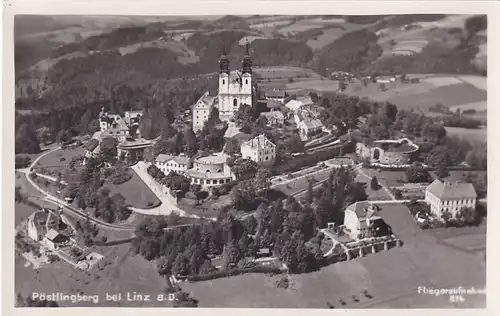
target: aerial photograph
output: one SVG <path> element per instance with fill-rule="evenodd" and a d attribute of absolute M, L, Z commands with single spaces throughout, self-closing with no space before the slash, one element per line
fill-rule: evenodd
<path fill-rule="evenodd" d="M 14 20 L 15 110 L 15 259 L 13 307 L 148 307 L 370 309 L 393 308 L 486 308 L 487 146 L 487 15 L 408 14 L 404 15 L 258 15 L 152 16 L 16 15 Z"/>

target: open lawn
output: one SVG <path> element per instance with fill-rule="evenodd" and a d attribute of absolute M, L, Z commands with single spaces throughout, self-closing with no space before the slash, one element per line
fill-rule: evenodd
<path fill-rule="evenodd" d="M 454 127 L 445 127 L 446 131 L 447 131 L 447 135 L 453 136 L 457 136 L 468 140 L 472 142 L 481 142 L 486 143 L 487 141 L 487 130 L 486 128 L 478 129 L 470 129 Z"/>
<path fill-rule="evenodd" d="M 59 149 L 52 152 L 46 155 L 40 159 L 37 163 L 35 167 L 38 171 L 43 167 L 49 171 L 62 171 L 62 169 L 68 166 L 72 158 L 78 156 L 83 156 L 85 152 L 85 147 L 81 146 L 74 149 Z M 63 159 L 63 161 L 60 160 Z"/>
<path fill-rule="evenodd" d="M 377 190 L 373 190 L 371 187 L 370 182 L 371 180 L 363 175 L 362 174 L 358 174 L 355 180 L 358 182 L 366 184 L 365 189 L 366 193 L 368 196 L 367 200 L 390 200 L 393 198 L 381 187 Z"/>
<path fill-rule="evenodd" d="M 132 178 L 128 181 L 124 183 L 118 185 L 114 185 L 110 183 L 103 185 L 110 189 L 110 194 L 111 196 L 118 193 L 125 197 L 125 204 L 129 206 L 140 208 L 150 208 L 160 205 L 160 200 L 156 196 L 146 185 L 134 171 L 128 170 L 129 173 L 132 174 Z"/>
<path fill-rule="evenodd" d="M 230 195 L 224 195 L 216 199 L 210 199 L 203 203 L 199 205 L 195 205 L 195 201 L 185 198 L 179 200 L 178 205 L 181 209 L 188 213 L 204 217 L 214 217 L 218 216 L 220 209 L 227 205 L 231 205 Z"/>
<path fill-rule="evenodd" d="M 307 176 L 289 182 L 277 185 L 274 188 L 274 190 L 279 191 L 287 195 L 291 195 L 300 191 L 308 189 L 308 178 Z M 327 170 L 317 173 L 311 176 L 312 179 L 314 179 L 313 185 L 319 182 L 327 180 L 331 172 L 331 169 L 327 169 Z"/>
<path fill-rule="evenodd" d="M 157 272 L 154 264 L 131 252 L 129 243 L 116 246 L 100 247 L 93 247 L 92 251 L 102 254 L 106 257 L 89 272 L 75 269 L 68 264 L 60 261 L 35 271 L 30 267 L 24 267 L 25 260 L 21 258 L 16 258 L 15 271 L 15 293 L 20 293 L 25 297 L 34 292 L 75 294 L 79 292 L 87 295 L 99 295 L 99 303 L 87 302 L 59 302 L 60 306 L 71 306 L 86 307 L 93 306 L 154 307 L 171 306 L 169 302 L 156 302 L 156 296 L 164 291 L 164 280 Z M 134 293 L 151 294 L 151 302 L 129 301 L 124 297 L 121 302 L 106 302 L 105 293 L 113 294 L 122 293 L 125 297 L 127 292 Z"/>
<path fill-rule="evenodd" d="M 252 69 L 254 73 L 260 75 L 264 79 L 286 79 L 291 78 L 295 79 L 298 77 L 306 77 L 319 79 L 321 76 L 310 69 L 306 69 L 298 67 L 278 66 L 272 67 L 256 67 Z"/>
<path fill-rule="evenodd" d="M 368 175 L 373 177 L 373 176 L 377 177 L 379 183 L 383 184 L 389 187 L 395 186 L 399 186 L 403 183 L 406 182 L 405 179 L 405 172 L 404 170 L 400 171 L 381 171 L 377 169 L 371 169 L 363 168 L 363 171 Z M 401 179 L 405 182 L 400 181 Z"/>
<path fill-rule="evenodd" d="M 485 288 L 485 270 L 480 257 L 442 244 L 418 228 L 405 207 L 400 205 L 385 205 L 380 213 L 405 244 L 401 247 L 345 262 L 333 264 L 313 273 L 290 276 L 291 285 L 289 289 L 280 289 L 274 285 L 282 276 L 271 277 L 261 274 L 250 274 L 202 282 L 182 284 L 183 291 L 191 292 L 193 297 L 199 300 L 199 307 L 322 308 L 328 308 L 328 302 L 336 308 L 379 307 L 410 307 L 414 308 L 435 307 L 454 307 L 447 296 L 437 296 L 424 295 L 417 292 L 419 286 L 430 288 L 444 288 L 456 286 Z M 485 307 L 485 297 L 479 295 L 462 303 L 459 307 Z M 363 294 L 364 290 L 368 293 L 369 298 Z"/>

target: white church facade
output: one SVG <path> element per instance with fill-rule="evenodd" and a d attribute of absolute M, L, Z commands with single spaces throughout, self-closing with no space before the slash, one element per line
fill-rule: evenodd
<path fill-rule="evenodd" d="M 249 52 L 249 45 L 247 42 L 246 47 L 246 53 L 242 62 L 242 70 L 231 72 L 229 68 L 229 61 L 224 51 L 219 62 L 220 67 L 218 95 L 216 97 L 212 96 L 207 92 L 197 101 L 193 107 L 192 115 L 193 129 L 195 132 L 202 129 L 213 107 L 217 108 L 219 112 L 219 118 L 223 121 L 229 121 L 243 104 L 253 105 L 254 86 L 252 80 L 252 63 Z"/>

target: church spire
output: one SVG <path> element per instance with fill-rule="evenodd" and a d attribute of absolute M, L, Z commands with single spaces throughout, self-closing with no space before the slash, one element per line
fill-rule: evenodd
<path fill-rule="evenodd" d="M 251 74 L 252 72 L 252 61 L 250 55 L 250 51 L 249 42 L 247 38 L 246 44 L 245 53 L 242 63 L 242 73 L 247 73 Z"/>
<path fill-rule="evenodd" d="M 229 69 L 229 61 L 227 57 L 226 48 L 224 44 L 223 47 L 223 51 L 219 61 L 220 69 L 220 73 L 225 73 L 229 74 L 230 70 Z"/>

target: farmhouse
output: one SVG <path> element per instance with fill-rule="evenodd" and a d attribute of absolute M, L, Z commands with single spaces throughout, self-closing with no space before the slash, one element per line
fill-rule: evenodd
<path fill-rule="evenodd" d="M 267 119 L 268 125 L 273 126 L 279 126 L 284 124 L 285 117 L 284 116 L 282 112 L 278 111 L 273 111 L 269 112 L 265 112 L 261 113 L 261 116 L 265 117 Z"/>
<path fill-rule="evenodd" d="M 207 91 L 193 106 L 192 116 L 193 128 L 195 132 L 203 128 L 203 126 L 207 119 L 212 107 L 216 107 L 219 111 L 219 116 L 222 121 L 229 121 L 243 104 L 253 105 L 253 98 L 256 91 L 252 82 L 252 62 L 249 51 L 249 45 L 247 41 L 246 48 L 246 52 L 242 62 L 242 71 L 231 72 L 229 68 L 229 60 L 224 50 L 219 62 L 220 66 L 218 96 L 211 96 Z"/>
<path fill-rule="evenodd" d="M 443 212 L 448 212 L 453 218 L 464 207 L 475 209 L 476 205 L 477 194 L 472 183 L 454 182 L 443 182 L 437 179 L 425 189 L 425 201 L 430 207 L 432 213 L 440 219 Z"/>
<path fill-rule="evenodd" d="M 188 157 L 183 154 L 177 156 L 161 154 L 156 157 L 155 164 L 164 174 L 169 174 L 170 172 L 183 173 L 192 167 L 192 160 Z"/>
<path fill-rule="evenodd" d="M 54 213 L 57 211 L 46 209 L 45 208 L 32 214 L 28 218 L 27 223 L 27 227 L 28 235 L 32 240 L 37 241 L 42 240 L 44 235 L 51 229 L 57 229 L 59 226 L 59 217 Z"/>
<path fill-rule="evenodd" d="M 208 156 L 200 157 L 195 159 L 193 163 L 193 168 L 189 169 L 185 172 L 185 175 L 190 178 L 192 184 L 200 184 L 204 188 L 219 186 L 225 183 L 228 183 L 235 179 L 235 176 L 226 162 L 229 156 L 223 153 L 218 153 Z"/>
<path fill-rule="evenodd" d="M 272 163 L 276 156 L 276 145 L 266 138 L 264 134 L 262 134 L 246 142 L 242 143 L 240 147 L 242 158 L 246 159 L 250 159 L 258 163 Z"/>
<path fill-rule="evenodd" d="M 50 229 L 44 237 L 42 241 L 43 244 L 47 247 L 52 250 L 54 250 L 65 244 L 69 241 L 68 237 L 61 234 L 57 231 L 54 229 Z"/>
<path fill-rule="evenodd" d="M 383 220 L 378 214 L 379 208 L 375 205 L 367 201 L 361 201 L 350 205 L 346 208 L 345 212 L 344 223 L 344 227 L 345 231 L 349 234 L 351 238 L 360 239 L 373 233 L 373 231 L 377 226 L 380 227 Z"/>
<path fill-rule="evenodd" d="M 373 142 L 372 144 L 366 145 L 360 142 L 356 143 L 356 153 L 359 157 L 370 159 L 372 163 L 377 163 L 385 165 L 394 166 L 407 165 L 411 163 L 414 159 L 419 147 L 406 137 L 398 140 L 378 140 Z"/>
<path fill-rule="evenodd" d="M 323 126 L 322 122 L 318 119 L 305 119 L 301 121 L 298 123 L 299 134 L 302 140 L 308 140 L 322 132 L 323 128 Z"/>

